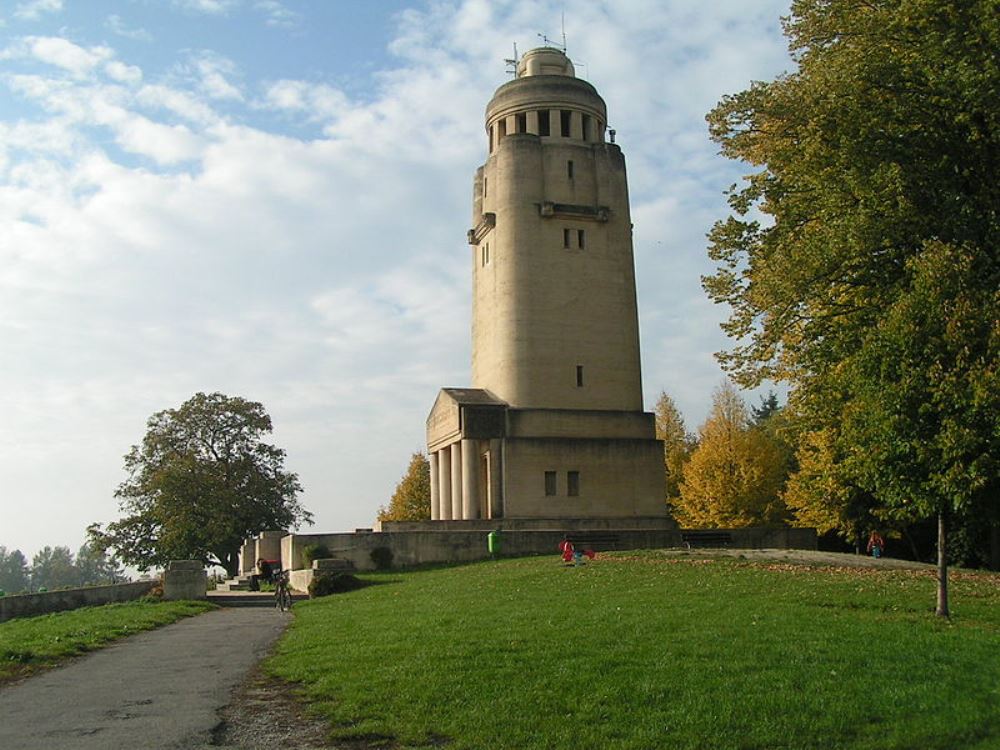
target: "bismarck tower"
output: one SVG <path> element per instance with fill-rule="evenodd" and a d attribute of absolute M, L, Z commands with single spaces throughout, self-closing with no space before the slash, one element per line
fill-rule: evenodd
<path fill-rule="evenodd" d="M 529 51 L 518 61 L 515 79 L 499 87 L 485 110 L 489 157 L 475 174 L 472 227 L 467 236 L 473 252 L 472 388 L 443 388 L 429 416 L 427 430 L 432 486 L 432 520 L 519 519 L 666 519 L 662 444 L 655 439 L 654 415 L 643 411 L 634 265 L 625 163 L 620 147 L 605 141 L 606 105 L 593 86 L 575 76 L 573 65 L 562 50 L 546 47 Z"/>

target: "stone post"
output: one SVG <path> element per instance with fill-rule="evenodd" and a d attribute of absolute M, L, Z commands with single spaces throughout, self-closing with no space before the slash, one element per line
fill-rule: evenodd
<path fill-rule="evenodd" d="M 164 573 L 163 580 L 164 600 L 182 600 L 203 599 L 207 598 L 207 575 L 202 562 L 195 560 L 170 561 Z"/>

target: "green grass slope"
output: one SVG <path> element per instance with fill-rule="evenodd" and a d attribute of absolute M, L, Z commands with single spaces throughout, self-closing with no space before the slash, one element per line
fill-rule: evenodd
<path fill-rule="evenodd" d="M 391 747 L 529 748 L 859 748 L 943 750 L 1000 747 L 1000 594 L 997 575 L 956 573 L 951 583 L 956 616 L 948 623 L 932 616 L 935 580 L 924 571 L 862 570 L 699 558 L 648 552 L 605 555 L 583 568 L 566 568 L 550 557 L 513 560 L 370 577 L 376 586 L 295 606 L 296 620 L 267 668 L 278 677 L 300 683 L 304 693 L 332 723 L 335 736 Z"/>

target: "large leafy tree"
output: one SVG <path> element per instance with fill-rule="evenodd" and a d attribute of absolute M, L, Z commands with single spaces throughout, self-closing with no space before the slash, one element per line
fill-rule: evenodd
<path fill-rule="evenodd" d="M 198 393 L 179 407 L 155 413 L 147 422 L 147 431 L 141 444 L 133 446 L 125 458 L 126 479 L 116 491 L 124 517 L 103 527 L 96 523 L 88 529 L 92 543 L 100 549 L 115 549 L 118 560 L 143 570 L 164 565 L 172 559 L 199 559 L 207 565 L 220 565 L 233 575 L 237 569 L 239 549 L 244 539 L 265 530 L 296 528 L 304 522 L 311 523 L 311 515 L 296 500 L 301 488 L 297 475 L 284 470 L 285 451 L 262 440 L 272 429 L 271 420 L 260 403 L 216 393 Z"/>
<path fill-rule="evenodd" d="M 87 542 L 80 547 L 76 555 L 75 566 L 77 570 L 78 582 L 82 585 L 108 584 L 117 582 L 123 578 L 124 573 L 115 559 L 107 554 L 106 550 L 95 547 L 92 542 Z"/>
<path fill-rule="evenodd" d="M 720 268 L 704 282 L 711 297 L 733 308 L 726 329 L 738 344 L 721 357 L 736 379 L 748 386 L 770 377 L 789 381 L 799 423 L 812 438 L 811 482 L 829 471 L 839 487 L 871 499 L 873 512 L 909 518 L 939 517 L 939 614 L 948 615 L 945 531 L 948 517 L 977 509 L 981 518 L 995 518 L 1000 471 L 1000 427 L 998 423 L 1000 322 L 1000 180 L 1000 19 L 995 0 L 795 0 L 784 28 L 798 70 L 724 99 L 708 116 L 711 132 L 725 154 L 758 168 L 729 199 L 735 214 L 712 229 L 710 254 Z M 840 510 L 852 499 L 834 495 Z"/>
<path fill-rule="evenodd" d="M 665 392 L 661 392 L 654 409 L 655 417 L 656 437 L 664 443 L 665 485 L 665 495 L 667 504 L 672 507 L 680 496 L 680 485 L 683 478 L 683 469 L 697 445 L 696 437 L 688 432 L 681 414 L 673 399 Z"/>
<path fill-rule="evenodd" d="M 43 588 L 52 589 L 79 586 L 79 573 L 75 565 L 73 555 L 69 547 L 61 546 L 50 547 L 46 546 L 34 555 L 31 568 L 31 579 L 32 587 L 36 589 Z"/>
<path fill-rule="evenodd" d="M 762 430 L 751 425 L 746 405 L 734 387 L 728 382 L 715 390 L 710 416 L 700 428 L 698 444 L 685 468 L 675 511 L 678 522 L 687 527 L 739 527 L 777 523 L 785 520 L 788 514 L 779 495 L 787 473 L 784 454 L 779 445 Z"/>
<path fill-rule="evenodd" d="M 406 472 L 398 484 L 387 506 L 380 507 L 377 515 L 378 521 L 417 521 L 430 519 L 430 466 L 427 458 L 421 451 L 413 454 Z"/>
<path fill-rule="evenodd" d="M 30 584 L 30 573 L 25 555 L 17 548 L 8 552 L 5 546 L 0 546 L 0 588 L 8 593 L 16 593 L 27 590 Z"/>

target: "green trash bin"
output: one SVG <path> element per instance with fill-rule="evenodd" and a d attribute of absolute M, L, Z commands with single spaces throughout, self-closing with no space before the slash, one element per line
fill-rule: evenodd
<path fill-rule="evenodd" d="M 491 557 L 495 558 L 499 555 L 501 544 L 501 533 L 500 529 L 495 529 L 488 534 L 487 538 L 488 550 Z"/>

